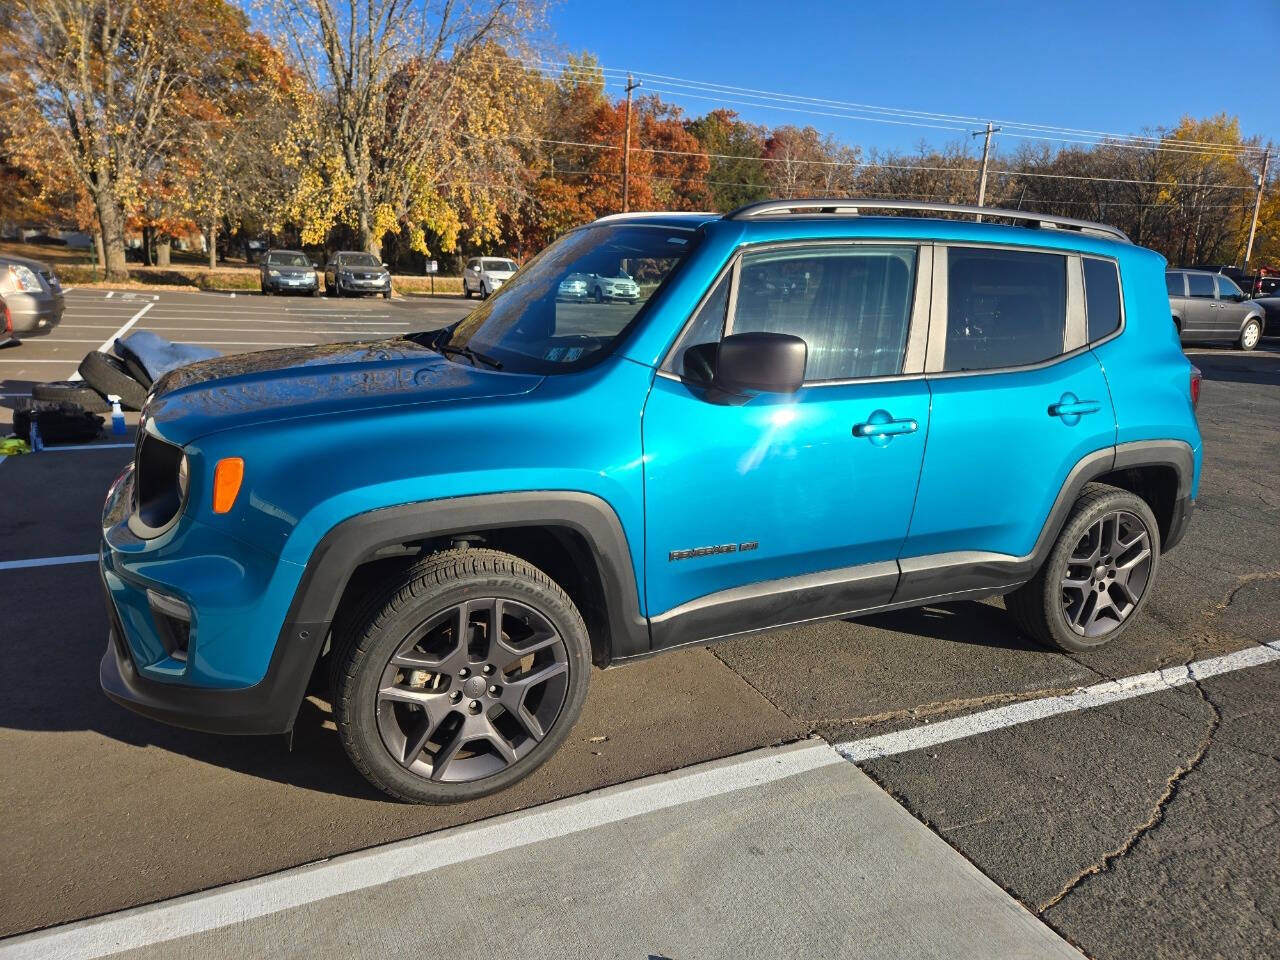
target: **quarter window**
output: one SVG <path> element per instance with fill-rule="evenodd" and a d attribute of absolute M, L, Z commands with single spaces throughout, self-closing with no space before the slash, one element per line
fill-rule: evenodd
<path fill-rule="evenodd" d="M 1047 360 L 1062 354 L 1066 314 L 1066 257 L 1060 254 L 953 247 L 947 251 L 947 323 L 944 371 L 967 371 L 1019 366 Z"/>
<path fill-rule="evenodd" d="M 1212 275 L 1200 273 L 1187 273 L 1189 296 L 1195 298 L 1214 298 L 1214 285 Z"/>
<path fill-rule="evenodd" d="M 727 270 L 697 312 L 693 320 L 673 348 L 663 369 L 676 375 L 698 380 L 711 380 L 714 370 L 715 350 L 722 336 L 726 318 L 729 291 L 732 272 Z"/>
<path fill-rule="evenodd" d="M 816 382 L 893 375 L 902 370 L 913 299 L 917 252 L 915 247 L 880 245 L 854 245 L 783 249 L 746 254 L 742 259 L 733 314 L 729 319 L 730 333 L 759 332 L 787 333 L 804 339 L 807 345 L 806 382 Z"/>
<path fill-rule="evenodd" d="M 1112 261 L 1083 257 L 1083 267 L 1086 301 L 1088 340 L 1092 342 L 1106 336 L 1119 328 L 1121 317 L 1121 305 L 1117 265 Z"/>

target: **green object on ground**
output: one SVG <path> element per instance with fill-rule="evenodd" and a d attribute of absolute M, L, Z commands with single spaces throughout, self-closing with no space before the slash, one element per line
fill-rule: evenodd
<path fill-rule="evenodd" d="M 27 442 L 17 437 L 8 437 L 0 440 L 0 456 L 6 456 L 24 454 L 32 452 L 30 447 Z"/>

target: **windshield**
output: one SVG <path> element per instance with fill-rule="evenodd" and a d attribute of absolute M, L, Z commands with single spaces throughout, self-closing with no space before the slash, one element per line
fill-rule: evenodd
<path fill-rule="evenodd" d="M 513 261 L 504 259 L 487 259 L 483 261 L 482 268 L 485 270 L 499 272 L 516 272 L 517 266 Z"/>
<path fill-rule="evenodd" d="M 517 372 L 560 373 L 585 367 L 606 355 L 663 282 L 693 246 L 693 231 L 657 225 L 608 224 L 578 229 L 566 235 L 535 257 L 493 296 L 460 322 L 447 339 L 436 339 L 437 346 L 470 349 L 500 362 L 504 368 Z M 597 284 L 585 296 L 569 300 L 562 298 L 561 284 L 568 280 L 588 280 L 593 277 L 623 277 L 633 278 L 637 291 L 624 298 L 611 298 Z"/>
<path fill-rule="evenodd" d="M 339 255 L 339 262 L 342 266 L 355 267 L 381 267 L 381 262 L 371 254 L 367 253 L 347 253 Z"/>
<path fill-rule="evenodd" d="M 268 264 L 274 266 L 297 267 L 306 267 L 310 266 L 310 262 L 306 256 L 300 253 L 286 252 L 275 252 L 268 255 Z"/>

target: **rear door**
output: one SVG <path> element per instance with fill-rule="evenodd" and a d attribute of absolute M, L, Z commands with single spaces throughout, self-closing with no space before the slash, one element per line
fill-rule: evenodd
<path fill-rule="evenodd" d="M 655 648 L 861 609 L 888 601 L 897 582 L 896 558 L 908 529 L 929 423 L 929 392 L 922 373 L 932 248 L 911 243 L 845 243 L 796 243 L 747 250 L 721 277 L 663 364 L 647 402 L 643 419 L 645 475 L 647 599 Z M 793 395 L 724 396 L 708 386 L 717 344 L 725 332 L 787 332 L 807 341 L 806 383 Z"/>
<path fill-rule="evenodd" d="M 1030 555 L 1064 481 L 1082 457 L 1114 445 L 1116 428 L 1109 392 L 1100 364 L 1089 349 L 1082 258 L 1061 252 L 953 245 L 937 251 L 926 372 L 932 396 L 930 431 L 913 518 L 902 555 L 902 582 L 894 601 L 917 600 L 963 590 L 1003 586 L 1014 560 Z M 1118 323 L 1102 317 L 1103 304 L 1120 304 L 1115 261 L 1091 257 L 1090 297 L 1099 303 L 1095 337 L 1112 336 Z"/>

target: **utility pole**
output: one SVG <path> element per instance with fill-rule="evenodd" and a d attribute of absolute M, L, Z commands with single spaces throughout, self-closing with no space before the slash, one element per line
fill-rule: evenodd
<path fill-rule="evenodd" d="M 1264 188 L 1269 167 L 1269 146 L 1264 153 L 1262 168 L 1257 180 L 1257 187 L 1251 225 L 1249 233 L 1243 267 L 1247 272 L 1254 242 Z"/>
<path fill-rule="evenodd" d="M 623 164 L 623 191 L 622 212 L 629 212 L 629 161 L 631 134 L 631 113 L 632 91 L 642 85 L 642 81 L 636 83 L 628 72 L 626 90 L 626 111 Z"/>
<path fill-rule="evenodd" d="M 984 206 L 991 140 L 993 133 L 999 132 L 1001 128 L 993 127 L 992 122 L 988 121 L 985 131 L 975 131 L 970 136 L 985 136 L 976 206 L 980 207 Z M 977 217 L 977 221 L 981 223 L 982 217 L 980 213 Z"/>

